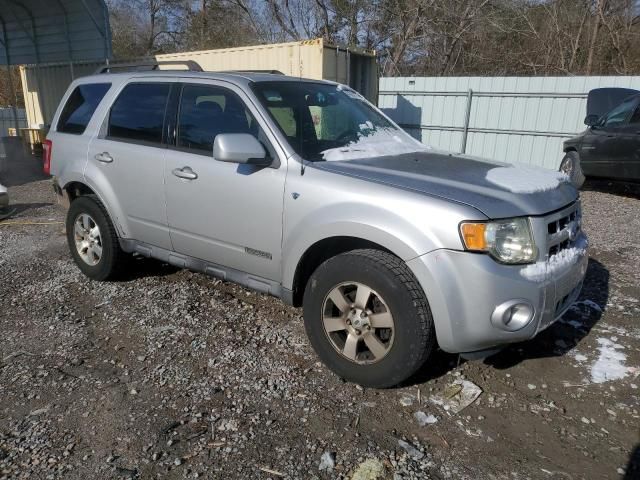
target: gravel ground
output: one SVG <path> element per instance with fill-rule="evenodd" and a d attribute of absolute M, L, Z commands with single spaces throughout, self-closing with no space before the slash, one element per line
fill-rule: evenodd
<path fill-rule="evenodd" d="M 590 183 L 582 194 L 585 226 L 591 240 L 591 259 L 582 296 L 562 320 L 530 342 L 515 345 L 484 362 L 465 362 L 440 352 L 413 380 L 401 388 L 379 391 L 344 383 L 318 362 L 304 334 L 300 310 L 287 307 L 278 300 L 197 274 L 147 260 L 136 261 L 128 279 L 113 284 L 88 281 L 71 262 L 62 228 L 63 211 L 54 204 L 48 181 L 42 180 L 13 185 L 8 189 L 17 213 L 0 228 L 0 478 L 85 479 L 137 478 L 294 479 L 585 479 L 638 478 L 640 354 L 640 244 L 640 197 L 634 189 L 613 190 L 605 183 Z M 447 395 L 454 380 L 470 380 L 483 391 L 464 411 L 451 415 L 431 400 Z"/>

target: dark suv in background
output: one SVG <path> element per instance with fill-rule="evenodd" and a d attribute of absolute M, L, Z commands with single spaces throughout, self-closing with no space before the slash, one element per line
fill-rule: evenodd
<path fill-rule="evenodd" d="M 564 157 L 560 169 L 569 175 L 574 184 L 581 186 L 586 177 L 597 177 L 628 181 L 640 182 L 640 91 L 620 88 L 599 88 L 589 92 L 585 122 L 588 127 L 583 133 L 564 142 Z"/>

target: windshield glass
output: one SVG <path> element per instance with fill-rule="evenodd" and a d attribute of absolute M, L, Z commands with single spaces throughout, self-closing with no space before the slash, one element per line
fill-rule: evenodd
<path fill-rule="evenodd" d="M 256 82 L 252 87 L 260 100 L 296 152 L 304 159 L 312 161 L 326 161 L 373 157 L 413 152 L 428 148 L 395 126 L 375 109 L 357 92 L 346 86 L 306 82 Z"/>

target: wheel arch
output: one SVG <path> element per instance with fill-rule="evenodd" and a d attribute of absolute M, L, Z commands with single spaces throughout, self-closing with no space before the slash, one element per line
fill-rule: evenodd
<path fill-rule="evenodd" d="M 304 293 L 308 280 L 313 273 L 323 262 L 340 254 L 359 249 L 373 249 L 383 251 L 394 255 L 399 258 L 399 256 L 387 247 L 367 239 L 354 236 L 342 235 L 336 235 L 316 241 L 305 250 L 297 263 L 293 276 L 291 287 L 291 303 L 295 306 L 301 306 Z"/>
<path fill-rule="evenodd" d="M 66 194 L 68 198 L 69 202 L 71 202 L 80 196 L 92 195 L 96 195 L 95 191 L 90 187 L 84 183 L 76 180 L 70 181 L 61 188 Z"/>
<path fill-rule="evenodd" d="M 117 216 L 118 208 L 113 206 L 110 202 L 106 201 L 105 196 L 101 191 L 93 186 L 90 182 L 77 180 L 70 180 L 62 187 L 61 187 L 70 204 L 77 198 L 81 196 L 86 196 L 90 195 L 95 196 L 105 209 L 111 220 L 115 228 L 118 235 L 122 238 L 126 238 L 126 230 L 119 220 L 123 215 Z M 114 197 L 113 192 L 112 191 L 110 197 Z"/>

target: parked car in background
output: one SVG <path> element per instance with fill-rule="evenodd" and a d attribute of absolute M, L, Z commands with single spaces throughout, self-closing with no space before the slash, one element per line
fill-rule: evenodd
<path fill-rule="evenodd" d="M 54 176 L 54 189 L 69 206 L 66 223 L 68 246 L 77 265 L 90 279 L 111 280 L 125 265 L 129 253 L 136 253 L 233 281 L 303 307 L 305 327 L 311 343 L 321 359 L 341 377 L 370 387 L 388 387 L 408 378 L 429 359 L 437 344 L 444 350 L 472 356 L 485 355 L 506 344 L 530 339 L 562 316 L 579 295 L 588 262 L 587 239 L 581 229 L 581 209 L 577 190 L 559 173 L 435 151 L 416 141 L 353 89 L 336 83 L 249 72 L 210 73 L 175 71 L 135 72 L 89 76 L 72 82 L 57 111 L 45 147 L 45 166 Z"/>
<path fill-rule="evenodd" d="M 0 183 L 0 220 L 6 218 L 9 214 L 9 197 L 7 188 Z"/>
<path fill-rule="evenodd" d="M 636 182 L 640 181 L 640 91 L 620 88 L 602 88 L 589 91 L 585 123 L 588 127 L 583 133 L 564 142 L 565 155 L 559 169 L 568 174 L 575 185 L 581 186 L 586 177 L 597 177 Z"/>

